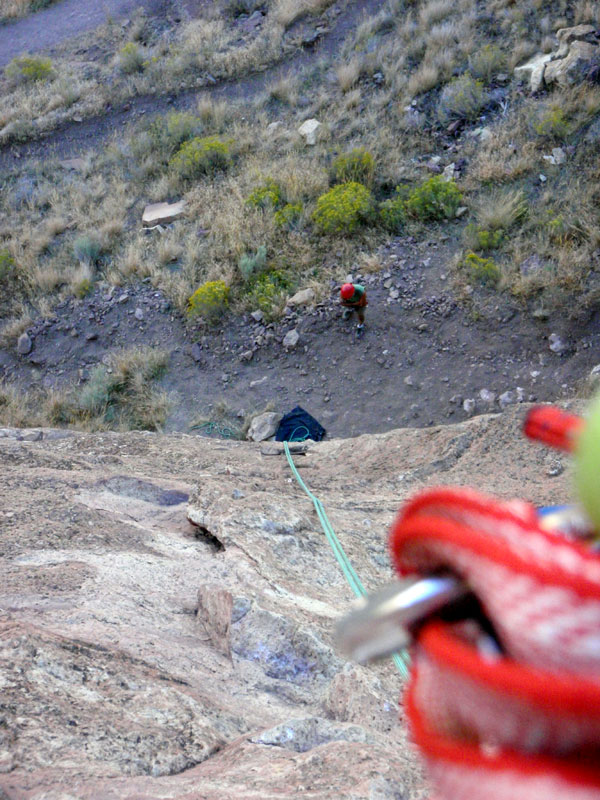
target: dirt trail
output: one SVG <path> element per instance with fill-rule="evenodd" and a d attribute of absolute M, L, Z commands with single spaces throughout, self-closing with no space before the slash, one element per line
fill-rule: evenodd
<path fill-rule="evenodd" d="M 80 122 L 71 122 L 57 128 L 42 138 L 21 144 L 12 144 L 0 149 L 0 170 L 6 170 L 22 164 L 22 159 L 73 157 L 89 150 L 98 148 L 108 138 L 141 115 L 151 113 L 163 113 L 171 109 L 186 110 L 194 106 L 199 95 L 206 95 L 233 100 L 243 100 L 252 98 L 264 91 L 269 85 L 292 73 L 296 74 L 321 57 L 332 58 L 338 53 L 349 31 L 356 27 L 363 15 L 371 15 L 380 10 L 380 0 L 355 0 L 339 15 L 329 31 L 312 48 L 297 51 L 269 69 L 262 72 L 251 74 L 237 80 L 225 81 L 176 94 L 144 95 L 133 98 L 115 108 L 108 109 L 103 113 Z M 5 43 L 6 30 L 0 27 L 0 54 Z M 158 1 L 148 0 L 146 8 Z M 63 8 L 66 3 L 61 3 L 54 8 Z M 182 13 L 187 13 L 184 6 Z"/>
<path fill-rule="evenodd" d="M 541 322 L 521 314 L 516 326 L 517 309 L 506 299 L 491 293 L 478 302 L 484 315 L 477 322 L 468 309 L 457 304 L 451 287 L 450 264 L 461 234 L 457 224 L 455 237 L 444 244 L 397 238 L 379 252 L 385 269 L 375 275 L 354 276 L 366 284 L 370 302 L 365 335 L 357 339 L 355 322 L 342 322 L 336 289 L 332 286 L 330 298 L 314 309 L 293 313 L 274 325 L 257 324 L 249 315 L 230 318 L 220 331 L 190 332 L 162 295 L 147 284 L 106 293 L 99 289 L 83 301 L 69 300 L 59 306 L 53 319 L 38 320 L 30 330 L 34 351 L 23 357 L 0 349 L 0 380 L 26 388 L 38 385 L 50 389 L 88 380 L 92 370 L 112 349 L 136 345 L 156 345 L 169 351 L 169 368 L 162 384 L 173 401 L 167 429 L 183 430 L 221 399 L 233 411 L 233 424 L 242 424 L 235 416 L 264 408 L 270 401 L 283 413 L 299 403 L 317 417 L 332 436 L 343 437 L 466 419 L 463 400 L 472 398 L 475 414 L 501 410 L 501 404 L 572 397 L 579 383 L 597 362 L 600 345 L 600 312 L 584 322 L 556 318 Z M 548 336 L 557 331 L 566 344 L 562 355 L 550 350 Z M 295 328 L 300 338 L 295 349 L 286 350 L 281 343 L 285 334 Z"/>
<path fill-rule="evenodd" d="M 25 52 L 37 52 L 55 47 L 71 37 L 97 28 L 110 18 L 119 19 L 126 17 L 139 8 L 144 8 L 148 14 L 164 13 L 165 0 L 104 0 L 100 2 L 93 0 L 63 0 L 45 9 L 0 27 L 0 66 L 4 66 L 13 58 Z"/>

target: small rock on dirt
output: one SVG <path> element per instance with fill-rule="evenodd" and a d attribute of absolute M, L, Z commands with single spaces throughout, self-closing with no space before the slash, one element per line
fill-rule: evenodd
<path fill-rule="evenodd" d="M 293 329 L 288 331 L 284 337 L 282 343 L 284 348 L 291 349 L 295 347 L 298 343 L 299 339 L 299 335 L 297 329 Z"/>
<path fill-rule="evenodd" d="M 20 355 L 26 355 L 30 353 L 33 347 L 33 343 L 31 337 L 25 332 L 20 335 L 17 341 L 17 353 Z"/>
<path fill-rule="evenodd" d="M 517 401 L 516 394 L 512 391 L 509 390 L 504 392 L 499 396 L 498 401 L 500 406 L 503 410 L 510 405 L 514 404 Z"/>
<path fill-rule="evenodd" d="M 549 349 L 553 352 L 560 355 L 565 352 L 568 348 L 568 344 L 556 333 L 551 333 L 548 338 L 549 345 Z"/>
<path fill-rule="evenodd" d="M 463 402 L 462 406 L 464 411 L 470 416 L 475 412 L 475 400 L 472 398 L 466 398 Z"/>
<path fill-rule="evenodd" d="M 311 288 L 307 288 L 299 291 L 287 300 L 287 305 L 292 306 L 308 305 L 314 302 L 315 298 L 315 291 Z"/>
<path fill-rule="evenodd" d="M 312 118 L 305 121 L 298 129 L 299 134 L 304 137 L 306 144 L 311 145 L 315 145 L 316 143 L 317 132 L 321 126 L 321 124 L 316 118 Z"/>

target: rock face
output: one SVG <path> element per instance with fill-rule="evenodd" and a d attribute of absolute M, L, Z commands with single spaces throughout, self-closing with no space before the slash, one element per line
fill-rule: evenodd
<path fill-rule="evenodd" d="M 591 25 L 584 24 L 569 28 L 564 28 L 557 31 L 558 47 L 553 54 L 538 54 L 525 64 L 515 68 L 515 75 L 523 79 L 528 79 L 531 92 L 535 92 L 546 86 L 555 84 L 564 88 L 578 84 L 587 79 L 597 79 L 600 63 L 600 43 L 596 28 Z"/>
<path fill-rule="evenodd" d="M 295 483 L 284 456 L 262 455 L 257 445 L 181 435 L 72 433 L 44 430 L 42 438 L 8 427 L 0 437 L 0 684 L 2 712 L 0 731 L 0 796 L 9 800 L 169 800 L 241 800 L 305 796 L 320 800 L 417 800 L 428 796 L 417 757 L 409 745 L 399 698 L 402 681 L 390 660 L 365 667 L 347 662 L 334 646 L 334 621 L 349 608 L 353 597 L 330 550 L 311 503 Z M 519 431 L 525 409 L 510 406 L 502 415 L 482 417 L 457 425 L 310 444 L 295 460 L 307 485 L 320 499 L 356 571 L 370 591 L 390 580 L 386 533 L 400 503 L 424 484 L 468 483 L 505 497 L 522 496 L 541 505 L 569 500 L 570 470 L 551 477 L 545 467 L 547 451 L 522 439 Z"/>
<path fill-rule="evenodd" d="M 144 227 L 152 227 L 158 225 L 164 225 L 169 223 L 182 216 L 185 211 L 186 201 L 182 200 L 178 202 L 170 204 L 165 202 L 148 205 L 145 207 L 142 218 L 142 223 Z"/>

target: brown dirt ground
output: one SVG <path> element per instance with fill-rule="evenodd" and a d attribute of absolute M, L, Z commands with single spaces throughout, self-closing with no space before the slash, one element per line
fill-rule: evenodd
<path fill-rule="evenodd" d="M 467 418 L 461 404 L 466 397 L 476 399 L 476 414 L 500 409 L 497 401 L 488 404 L 479 395 L 483 388 L 497 395 L 521 387 L 523 401 L 549 401 L 572 396 L 599 359 L 600 323 L 597 313 L 587 319 L 534 321 L 493 291 L 479 298 L 476 310 L 457 303 L 450 279 L 450 261 L 458 245 L 460 226 L 456 224 L 456 237 L 440 244 L 434 238 L 419 244 L 410 239 L 395 239 L 380 254 L 385 265 L 380 274 L 352 276 L 364 280 L 370 301 L 365 334 L 358 339 L 354 321 L 343 322 L 334 286 L 328 299 L 314 309 L 292 313 L 272 326 L 256 322 L 248 315 L 228 319 L 222 329 L 186 329 L 183 319 L 169 308 L 167 301 L 147 284 L 109 294 L 101 289 L 82 301 L 70 300 L 57 309 L 54 318 L 37 321 L 30 331 L 35 347 L 27 357 L 0 350 L 0 379 L 26 387 L 60 388 L 88 378 L 90 370 L 114 349 L 136 344 L 160 346 L 170 353 L 170 365 L 162 384 L 173 400 L 167 430 L 186 430 L 197 417 L 210 415 L 212 408 L 222 401 L 229 408 L 228 425 L 240 425 L 242 417 L 271 403 L 282 413 L 299 404 L 320 420 L 330 436 L 347 437 L 405 427 L 419 427 Z M 556 331 L 569 346 L 561 356 L 549 350 L 548 335 Z M 295 327 L 301 337 L 296 348 L 288 352 L 281 346 L 284 334 Z M 390 290 L 398 290 L 398 299 L 388 302 Z M 135 317 L 135 308 L 142 309 L 143 320 Z M 241 355 L 253 351 L 248 362 Z"/>

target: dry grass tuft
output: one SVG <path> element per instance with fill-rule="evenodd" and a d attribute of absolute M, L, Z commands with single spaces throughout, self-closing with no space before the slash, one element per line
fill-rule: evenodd
<path fill-rule="evenodd" d="M 481 199 L 476 212 L 477 218 L 482 227 L 489 231 L 508 230 L 527 214 L 527 203 L 524 193 L 520 190 L 509 190 L 496 192 Z"/>
<path fill-rule="evenodd" d="M 362 67 L 362 62 L 359 58 L 355 58 L 348 63 L 340 65 L 336 71 L 338 82 L 340 87 L 343 92 L 347 92 L 354 87 L 360 78 Z"/>
<path fill-rule="evenodd" d="M 333 0 L 275 0 L 275 4 L 272 11 L 275 21 L 285 29 L 302 17 L 308 14 L 321 14 L 328 6 L 332 4 Z"/>

